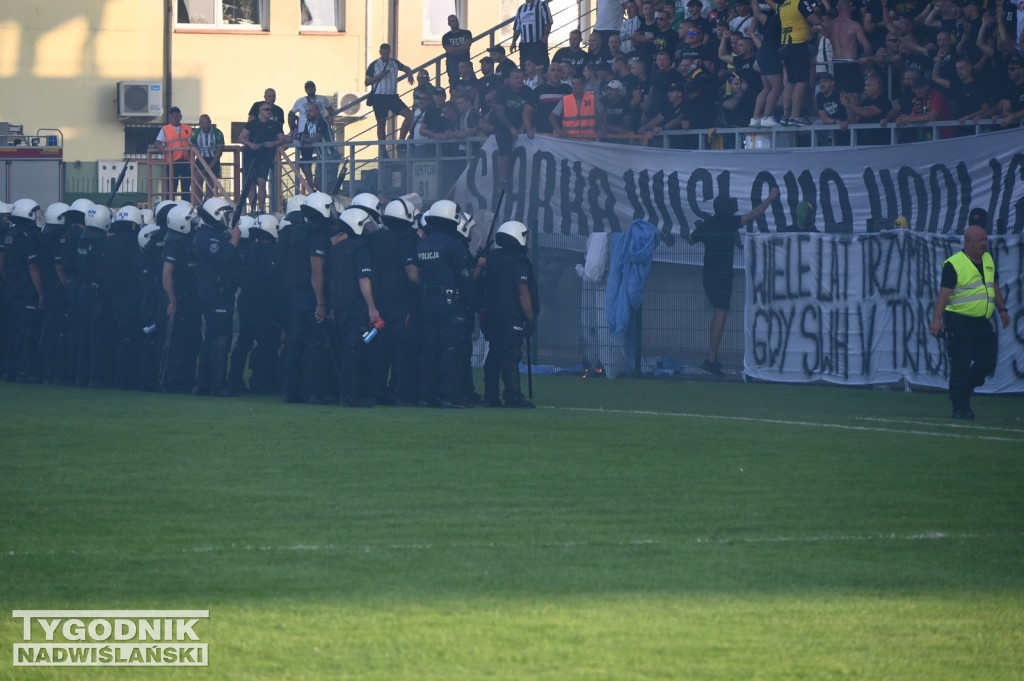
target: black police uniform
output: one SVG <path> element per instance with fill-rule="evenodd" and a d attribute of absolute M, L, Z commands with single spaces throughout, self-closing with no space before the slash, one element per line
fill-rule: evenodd
<path fill-rule="evenodd" d="M 76 386 L 102 388 L 111 386 L 113 368 L 111 338 L 113 334 L 112 315 L 102 290 L 102 274 L 103 250 L 106 246 L 107 231 L 93 227 L 86 227 L 78 242 L 77 272 L 78 286 L 78 342 Z"/>
<path fill-rule="evenodd" d="M 467 406 L 469 397 L 460 393 L 458 358 L 464 355 L 466 312 L 461 274 L 465 267 L 465 248 L 453 234 L 455 227 L 454 223 L 449 227 L 432 229 L 417 245 L 417 258 L 420 280 L 422 326 L 420 356 L 420 404 L 426 406 Z"/>
<path fill-rule="evenodd" d="M 481 400 L 476 392 L 473 380 L 472 369 L 473 336 L 476 329 L 476 315 L 482 306 L 473 276 L 476 260 L 469 248 L 469 238 L 457 233 L 457 237 L 463 248 L 463 268 L 460 272 L 460 287 L 464 294 L 461 299 L 465 309 L 465 322 L 462 330 L 463 338 L 459 346 L 460 355 L 457 359 L 458 383 L 459 387 L 458 392 L 467 402 L 475 404 Z"/>
<path fill-rule="evenodd" d="M 188 393 L 192 391 L 196 376 L 196 363 L 202 341 L 200 325 L 200 313 L 198 301 L 198 284 L 195 259 L 193 254 L 192 241 L 188 236 L 168 229 L 165 239 L 163 253 L 163 268 L 172 267 L 171 281 L 176 301 L 176 309 L 173 319 L 167 319 L 162 358 L 163 391 L 173 393 Z M 165 290 L 163 298 L 164 311 L 169 306 L 170 300 Z"/>
<path fill-rule="evenodd" d="M 519 294 L 519 284 L 526 284 L 529 289 L 534 317 L 539 311 L 539 298 L 531 264 L 523 247 L 506 235 L 498 234 L 495 246 L 488 254 L 486 263 L 484 310 L 482 329 L 489 344 L 488 353 L 484 363 L 485 385 L 484 401 L 490 406 L 499 406 L 499 378 L 504 384 L 503 396 L 506 406 L 531 406 L 525 400 L 521 388 L 519 368 L 524 337 L 532 334 L 532 325 L 523 312 Z"/>
<path fill-rule="evenodd" d="M 368 332 L 369 309 L 361 289 L 361 280 L 372 280 L 373 268 L 372 255 L 364 237 L 350 233 L 332 246 L 330 257 L 330 298 L 335 320 L 338 342 L 336 348 L 340 356 L 335 357 L 339 375 L 341 403 L 346 406 L 368 406 L 373 403 L 366 399 L 366 387 L 363 361 L 366 349 L 363 334 Z"/>
<path fill-rule="evenodd" d="M 278 293 L 282 287 L 282 269 L 275 239 L 262 230 L 253 229 L 238 249 L 238 266 L 240 290 L 237 305 L 239 320 L 239 332 L 231 357 L 229 383 L 234 393 L 244 389 L 243 375 L 247 360 L 251 370 L 249 389 L 254 392 L 266 393 L 278 391 L 277 360 L 282 324 Z"/>
<path fill-rule="evenodd" d="M 39 230 L 33 222 L 15 218 L 4 239 L 4 267 L 6 278 L 5 298 L 8 315 L 7 344 L 4 371 L 4 377 L 8 380 L 35 382 L 40 379 L 40 369 L 38 347 L 43 318 L 39 294 L 32 279 L 32 270 L 40 267 Z"/>
<path fill-rule="evenodd" d="M 102 252 L 102 288 L 106 302 L 110 308 L 114 332 L 114 385 L 120 389 L 133 390 L 140 388 L 140 356 L 142 328 L 141 311 L 141 290 L 138 284 L 142 262 L 135 224 L 125 221 L 114 221 Z"/>
<path fill-rule="evenodd" d="M 290 295 L 290 311 L 285 339 L 282 384 L 284 402 L 296 402 L 308 397 L 318 402 L 329 401 L 332 396 L 326 394 L 330 387 L 324 380 L 328 363 L 324 341 L 327 321 L 318 324 L 315 318 L 317 303 L 311 280 L 312 273 L 311 258 L 318 258 L 324 261 L 324 294 L 328 292 L 329 283 L 327 261 L 330 245 L 327 220 L 311 222 L 305 219 L 288 225 L 287 250 L 285 254 L 286 282 Z M 309 374 L 310 382 L 304 382 L 304 374 Z"/>
<path fill-rule="evenodd" d="M 193 243 L 198 279 L 198 300 L 204 323 L 205 335 L 199 358 L 196 383 L 192 393 L 227 397 L 230 393 L 227 376 L 229 355 L 232 337 L 235 296 L 237 285 L 236 258 L 237 250 L 226 233 L 205 223 L 194 234 Z"/>
<path fill-rule="evenodd" d="M 64 306 L 66 311 L 65 328 L 61 344 L 60 353 L 64 358 L 65 366 L 65 376 L 61 379 L 61 384 L 74 385 L 77 377 L 77 357 L 80 327 L 78 309 L 79 282 L 77 273 L 78 249 L 84 229 L 83 225 L 84 215 L 79 211 L 67 211 L 64 216 L 66 227 L 60 245 L 62 266 L 64 274 Z"/>
<path fill-rule="evenodd" d="M 373 262 L 373 274 L 372 281 L 374 300 L 385 326 L 380 329 L 367 351 L 367 380 L 371 396 L 377 403 L 390 404 L 397 402 L 411 404 L 417 401 L 417 321 L 416 287 L 408 278 L 406 266 L 416 265 L 417 233 L 410 227 L 397 227 L 379 230 L 367 236 Z"/>
<path fill-rule="evenodd" d="M 40 253 L 40 269 L 45 301 L 40 342 L 40 354 L 43 383 L 67 383 L 69 374 L 69 361 L 66 353 L 62 347 L 67 330 L 67 300 L 64 282 L 61 276 L 63 269 L 63 252 L 62 247 L 66 226 L 61 223 L 48 224 L 44 227 L 39 239 Z"/>
<path fill-rule="evenodd" d="M 167 317 L 162 282 L 163 252 L 167 229 L 162 227 L 153 233 L 145 248 L 140 250 L 139 288 L 140 292 L 140 322 L 142 329 L 140 345 L 140 388 L 147 391 L 156 391 L 160 389 L 159 377 L 161 353 L 166 332 Z"/>
<path fill-rule="evenodd" d="M 10 324 L 11 313 L 8 308 L 8 302 L 6 290 L 6 282 L 3 264 L 7 236 L 10 224 L 7 216 L 3 214 L 0 218 L 0 376 L 5 380 L 13 380 L 14 376 L 7 376 L 7 351 L 9 344 L 9 337 L 12 332 Z"/>

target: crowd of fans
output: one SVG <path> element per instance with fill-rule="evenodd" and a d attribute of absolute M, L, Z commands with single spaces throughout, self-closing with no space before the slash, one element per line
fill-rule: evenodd
<path fill-rule="evenodd" d="M 412 107 L 406 109 L 399 136 L 417 141 L 442 140 L 458 143 L 465 137 L 495 134 L 500 150 L 508 150 L 519 135 L 549 134 L 586 139 L 613 139 L 681 130 L 729 127 L 762 128 L 823 124 L 840 126 L 831 139 L 847 144 L 849 123 L 903 126 L 936 121 L 958 121 L 966 126 L 990 120 L 992 126 L 1017 126 L 1024 115 L 1024 65 L 1018 7 L 1003 0 L 790 0 L 736 0 L 659 0 L 598 3 L 598 20 L 584 44 L 581 30 L 571 31 L 567 46 L 550 51 L 547 42 L 552 20 L 543 0 L 526 0 L 519 9 L 509 50 L 498 44 L 475 63 L 469 59 L 473 37 L 452 15 L 444 40 L 448 88 L 433 86 L 426 71 L 417 72 Z M 888 143 L 889 131 L 859 129 L 859 144 Z M 927 139 L 932 133 L 923 126 L 899 131 L 900 142 Z M 691 136 L 672 136 L 670 146 L 696 148 L 697 140 Z M 971 134 L 975 128 L 943 129 L 939 135 Z M 379 122 L 395 111 L 374 105 Z M 609 3 L 619 29 L 606 25 Z M 419 153 L 434 155 L 434 144 Z"/>

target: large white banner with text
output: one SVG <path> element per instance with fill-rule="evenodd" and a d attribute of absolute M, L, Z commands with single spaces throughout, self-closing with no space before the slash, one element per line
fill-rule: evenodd
<path fill-rule="evenodd" d="M 792 382 L 823 381 L 844 384 L 889 383 L 904 379 L 913 385 L 947 387 L 949 364 L 944 342 L 928 333 L 942 262 L 962 247 L 962 238 L 895 230 L 880 234 L 846 235 L 793 234 L 748 236 L 744 246 L 746 283 L 744 372 L 757 379 Z M 998 369 L 978 392 L 1024 392 L 1024 313 L 1021 288 L 1024 283 L 1024 240 L 1017 236 L 989 238 L 989 250 L 996 262 L 999 283 L 1013 322 L 1003 330 L 996 315 L 992 321 L 998 330 Z"/>
<path fill-rule="evenodd" d="M 962 234 L 970 208 L 986 208 L 992 217 L 993 233 L 1020 234 L 1024 229 L 1024 130 L 1019 129 L 976 136 L 890 147 L 796 150 L 683 151 L 605 143 L 573 141 L 542 136 L 519 138 L 509 158 L 507 191 L 500 212 L 501 220 L 517 219 L 538 230 L 541 244 L 583 251 L 589 233 L 625 231 L 635 218 L 657 225 L 668 247 L 691 232 L 697 222 L 711 215 L 713 198 L 722 194 L 737 198 L 741 214 L 762 201 L 774 186 L 782 192 L 764 214 L 747 227 L 749 232 L 783 232 L 794 224 L 798 203 L 806 201 L 815 206 L 817 228 L 824 233 L 861 233 L 889 229 L 897 217 L 905 216 L 912 231 L 942 234 Z M 501 190 L 494 174 L 499 162 L 493 136 L 481 148 L 457 183 L 453 197 L 467 210 L 494 209 Z M 689 260 L 686 254 L 659 247 L 656 259 Z"/>

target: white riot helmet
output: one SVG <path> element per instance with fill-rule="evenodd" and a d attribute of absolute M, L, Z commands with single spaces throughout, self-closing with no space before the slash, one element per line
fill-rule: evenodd
<path fill-rule="evenodd" d="M 471 215 L 467 213 L 460 213 L 457 228 L 458 233 L 464 238 L 468 240 L 470 237 L 472 229 L 476 226 L 475 218 Z"/>
<path fill-rule="evenodd" d="M 339 218 L 343 228 L 356 236 L 360 236 L 368 231 L 372 231 L 375 223 L 370 215 L 364 210 L 360 208 L 350 208 L 342 212 Z"/>
<path fill-rule="evenodd" d="M 435 202 L 427 212 L 427 217 L 442 219 L 457 223 L 459 220 L 459 210 L 458 206 L 455 202 L 445 199 L 443 199 Z"/>
<path fill-rule="evenodd" d="M 254 228 L 266 233 L 275 239 L 278 237 L 278 232 L 279 222 L 276 216 L 269 213 L 257 215 L 255 221 Z"/>
<path fill-rule="evenodd" d="M 162 227 L 166 227 L 167 223 L 167 216 L 170 210 L 179 204 L 175 201 L 171 200 L 165 200 L 158 203 L 154 211 L 154 218 L 157 224 Z"/>
<path fill-rule="evenodd" d="M 516 221 L 509 221 L 502 224 L 498 230 L 498 235 L 506 235 L 512 239 L 522 247 L 526 246 L 528 232 L 528 228 L 523 223 Z"/>
<path fill-rule="evenodd" d="M 9 204 L 4 202 L 0 202 L 0 216 L 7 216 L 11 215 L 12 211 L 12 206 Z"/>
<path fill-rule="evenodd" d="M 207 225 L 216 229 L 226 229 L 231 226 L 231 222 L 233 209 L 233 205 L 225 199 L 218 197 L 207 199 L 197 211 L 199 215 Z"/>
<path fill-rule="evenodd" d="M 179 204 L 170 209 L 166 217 L 167 227 L 169 230 L 182 235 L 186 235 L 192 232 L 192 222 L 195 214 L 191 206 Z"/>
<path fill-rule="evenodd" d="M 70 206 L 62 202 L 56 202 L 49 205 L 45 211 L 44 218 L 46 225 L 61 226 L 65 224 L 64 216 L 67 211 L 70 210 Z"/>
<path fill-rule="evenodd" d="M 134 206 L 128 205 L 119 209 L 114 217 L 114 222 L 127 222 L 133 224 L 135 229 L 139 229 L 143 224 L 143 219 L 141 210 Z"/>
<path fill-rule="evenodd" d="M 70 209 L 65 214 L 65 224 L 77 223 L 78 224 L 84 224 L 85 214 L 95 205 L 89 199 L 81 198 L 76 200 L 70 205 Z"/>
<path fill-rule="evenodd" d="M 94 205 L 85 213 L 85 223 L 86 227 L 99 229 L 105 232 L 109 232 L 111 223 L 111 216 L 108 208 L 100 205 Z"/>
<path fill-rule="evenodd" d="M 377 196 L 368 192 L 364 192 L 355 196 L 349 206 L 349 208 L 358 208 L 363 210 L 369 214 L 376 221 L 380 219 L 379 204 L 380 202 Z"/>
<path fill-rule="evenodd" d="M 141 209 L 140 213 L 143 221 L 143 225 L 150 225 L 155 223 L 154 211 L 151 209 L 145 208 L 147 209 Z"/>
<path fill-rule="evenodd" d="M 144 225 L 139 232 L 137 238 L 140 249 L 146 249 L 155 235 L 162 229 L 154 223 Z"/>
<path fill-rule="evenodd" d="M 285 211 L 286 215 L 300 210 L 304 202 L 306 197 L 300 194 L 297 194 L 288 199 Z"/>
<path fill-rule="evenodd" d="M 17 222 L 24 224 L 31 224 L 39 227 L 42 216 L 42 210 L 38 203 L 31 199 L 24 198 L 16 200 L 12 205 L 11 218 Z"/>
<path fill-rule="evenodd" d="M 389 227 L 410 227 L 415 225 L 417 214 L 415 207 L 410 202 L 403 198 L 396 198 L 388 203 L 385 207 L 382 219 L 385 225 Z"/>
<path fill-rule="evenodd" d="M 306 197 L 301 207 L 302 214 L 308 218 L 312 218 L 319 221 L 328 219 L 331 217 L 334 204 L 333 198 L 329 195 L 323 192 L 315 192 Z"/>
<path fill-rule="evenodd" d="M 240 230 L 242 239 L 248 239 L 250 236 L 250 230 L 256 225 L 256 219 L 253 217 L 248 215 L 244 215 L 239 217 L 237 224 L 238 229 Z"/>

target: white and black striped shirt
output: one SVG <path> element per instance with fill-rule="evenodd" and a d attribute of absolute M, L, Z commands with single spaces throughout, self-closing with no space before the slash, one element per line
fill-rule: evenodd
<path fill-rule="evenodd" d="M 548 6 L 541 0 L 530 0 L 522 4 L 517 11 L 514 24 L 514 30 L 520 34 L 522 43 L 542 42 L 545 38 L 545 29 L 552 24 L 552 17 Z"/>
<path fill-rule="evenodd" d="M 377 59 L 368 68 L 366 74 L 366 78 L 373 78 L 385 71 L 387 74 L 372 86 L 372 93 L 383 95 L 397 95 L 398 70 L 408 71 L 407 67 L 396 59 L 389 59 L 387 62 Z"/>

